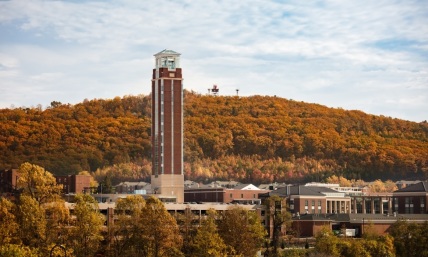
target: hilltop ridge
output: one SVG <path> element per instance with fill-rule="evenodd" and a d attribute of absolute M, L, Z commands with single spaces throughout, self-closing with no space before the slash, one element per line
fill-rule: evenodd
<path fill-rule="evenodd" d="M 333 174 L 342 175 L 348 178 L 379 179 L 428 178 L 428 124 L 424 122 L 419 123 L 386 117 L 367 114 L 356 110 L 346 110 L 270 96 L 252 96 L 248 97 L 203 95 L 185 90 L 184 108 L 185 178 L 197 180 L 232 179 L 255 183 L 278 181 L 319 181 Z M 128 171 L 134 179 L 144 179 L 150 175 L 150 97 L 141 95 L 110 99 L 96 99 L 73 105 L 54 102 L 45 110 L 33 108 L 0 109 L 0 169 L 14 168 L 27 161 L 44 167 L 55 174 L 74 174 L 82 170 L 95 171 L 104 167 L 126 163 L 134 163 L 138 168 Z"/>

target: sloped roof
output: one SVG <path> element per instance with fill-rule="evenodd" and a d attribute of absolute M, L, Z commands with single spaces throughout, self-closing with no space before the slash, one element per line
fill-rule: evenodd
<path fill-rule="evenodd" d="M 165 49 L 160 52 L 154 55 L 154 56 L 163 55 L 170 55 L 168 56 L 175 55 L 181 55 L 181 54 L 176 52 L 172 50 L 166 49 Z"/>
<path fill-rule="evenodd" d="M 236 186 L 232 189 L 250 190 L 260 190 L 260 189 L 252 184 L 240 184 Z"/>
<path fill-rule="evenodd" d="M 325 196 L 325 195 L 321 193 L 318 187 L 310 187 L 298 185 L 299 186 L 294 186 L 290 188 L 290 195 L 299 195 L 304 196 L 302 195 L 313 196 Z"/>
<path fill-rule="evenodd" d="M 121 186 L 147 186 L 149 183 L 141 181 L 139 182 L 130 182 L 126 181 L 124 182 L 119 183 L 121 184 L 116 185 L 116 187 Z"/>
<path fill-rule="evenodd" d="M 394 193 L 405 192 L 428 192 L 428 182 L 421 182 L 419 183 L 410 185 L 404 188 L 394 191 Z"/>
<path fill-rule="evenodd" d="M 300 185 L 295 185 L 293 186 L 288 186 L 280 188 L 277 189 L 270 192 L 269 191 L 269 196 L 273 196 L 274 195 L 282 197 L 286 197 L 291 195 L 308 196 L 327 196 L 327 194 L 332 193 L 341 193 L 333 189 L 325 187 L 308 186 Z"/>
<path fill-rule="evenodd" d="M 279 188 L 287 186 L 287 184 L 285 183 L 281 183 L 273 182 L 275 183 L 265 184 L 261 184 L 257 187 L 260 189 L 267 189 L 267 190 L 271 188 L 269 187 L 273 187 L 275 189 L 279 189 Z"/>

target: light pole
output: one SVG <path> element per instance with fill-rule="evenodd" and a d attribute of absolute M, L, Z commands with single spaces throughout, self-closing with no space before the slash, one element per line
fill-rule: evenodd
<path fill-rule="evenodd" d="M 363 223 L 361 235 L 363 236 L 364 232 L 365 218 L 363 218 Z"/>

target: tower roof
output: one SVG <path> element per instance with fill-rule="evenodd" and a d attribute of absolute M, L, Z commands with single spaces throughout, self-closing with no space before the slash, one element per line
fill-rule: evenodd
<path fill-rule="evenodd" d="M 166 49 L 164 49 L 164 50 L 154 55 L 154 56 L 158 57 L 156 56 L 163 56 L 161 55 L 168 56 L 178 56 L 182 54 L 176 52 L 172 50 Z"/>

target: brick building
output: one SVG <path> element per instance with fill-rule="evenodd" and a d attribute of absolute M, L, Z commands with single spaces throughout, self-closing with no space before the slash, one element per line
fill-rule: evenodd
<path fill-rule="evenodd" d="M 11 193 L 15 190 L 16 190 L 17 183 L 18 177 L 19 179 L 19 174 L 17 169 L 9 169 L 7 170 L 1 170 L 0 173 L 0 194 L 3 193 Z"/>
<path fill-rule="evenodd" d="M 404 188 L 394 191 L 392 195 L 393 197 L 393 212 L 400 214 L 428 214 L 428 208 L 427 204 L 428 200 L 428 182 L 420 182 L 416 184 L 412 184 Z"/>
<path fill-rule="evenodd" d="M 55 176 L 56 182 L 58 184 L 64 185 L 63 186 L 63 193 L 66 194 L 73 193 L 71 194 L 82 193 L 85 191 L 85 188 L 89 188 L 90 184 L 91 176 L 87 175 L 67 175 L 63 176 Z"/>
<path fill-rule="evenodd" d="M 241 184 L 233 188 L 229 188 L 206 186 L 201 186 L 198 188 L 188 188 L 184 190 L 184 196 L 185 202 L 206 202 L 229 203 L 256 204 L 262 202 L 259 198 L 259 194 L 263 194 L 269 192 L 269 190 L 262 190 L 250 184 Z"/>

